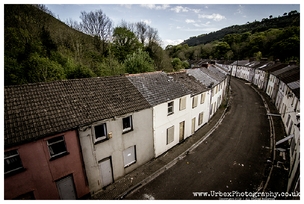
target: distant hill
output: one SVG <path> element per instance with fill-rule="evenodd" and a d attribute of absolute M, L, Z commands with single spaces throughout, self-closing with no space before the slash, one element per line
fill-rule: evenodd
<path fill-rule="evenodd" d="M 218 31 L 213 32 L 206 34 L 202 34 L 198 36 L 192 37 L 191 37 L 180 44 L 186 44 L 189 46 L 194 46 L 202 44 L 204 44 L 217 40 L 221 40 L 225 35 L 230 34 L 242 33 L 246 32 L 250 32 L 252 33 L 265 31 L 271 28 L 284 28 L 290 26 L 300 26 L 300 15 L 301 14 L 296 11 L 292 11 L 290 12 L 285 14 L 284 16 L 280 17 L 273 18 L 270 16 L 272 18 L 265 18 L 261 20 L 263 21 L 257 21 L 250 23 L 249 23 L 242 25 L 235 25 L 224 28 Z"/>

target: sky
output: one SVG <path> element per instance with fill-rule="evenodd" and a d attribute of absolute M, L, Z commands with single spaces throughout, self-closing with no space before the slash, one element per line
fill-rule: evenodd
<path fill-rule="evenodd" d="M 201 4 L 204 1 L 198 1 L 200 4 L 190 1 L 180 1 L 192 3 L 190 4 L 183 4 L 173 3 L 165 0 L 160 2 L 152 1 L 158 3 L 166 3 L 164 4 L 141 4 L 147 1 L 103 1 L 89 1 L 70 1 L 57 2 L 51 2 L 52 4 L 43 3 L 59 19 L 64 22 L 70 19 L 74 21 L 81 21 L 80 16 L 82 11 L 89 12 L 98 10 L 102 10 L 104 14 L 113 21 L 114 26 L 118 26 L 123 20 L 129 23 L 134 23 L 142 21 L 158 31 L 159 36 L 162 41 L 162 46 L 165 47 L 168 45 L 176 45 L 191 37 L 216 31 L 229 26 L 246 24 L 247 22 L 260 21 L 264 18 L 269 18 L 270 15 L 277 17 L 294 10 L 300 11 L 300 1 L 279 1 L 282 3 L 277 5 L 278 1 L 262 1 L 266 3 L 262 3 L 256 0 L 259 4 L 238 4 L 237 2 L 229 4 L 223 2 L 222 4 L 216 1 L 208 1 L 216 4 Z"/>

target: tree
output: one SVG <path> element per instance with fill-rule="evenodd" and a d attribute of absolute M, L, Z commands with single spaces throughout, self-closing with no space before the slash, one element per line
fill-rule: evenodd
<path fill-rule="evenodd" d="M 83 32 L 92 36 L 98 36 L 98 37 L 102 42 L 102 52 L 104 53 L 106 49 L 106 44 L 111 38 L 112 33 L 113 29 L 112 22 L 109 17 L 108 17 L 104 14 L 102 10 L 96 10 L 98 11 L 86 13 L 85 11 L 81 12 L 81 16 L 80 17 L 82 21 L 80 24 L 80 28 Z"/>
<path fill-rule="evenodd" d="M 142 73 L 147 72 L 154 71 L 154 68 L 153 61 L 150 57 L 148 53 L 139 48 L 137 51 L 127 56 L 124 62 L 125 69 L 127 73 Z"/>
<path fill-rule="evenodd" d="M 113 36 L 113 48 L 114 54 L 120 62 L 123 62 L 126 56 L 136 51 L 137 49 L 142 47 L 138 40 L 133 32 L 124 27 L 117 27 L 114 29 Z"/>

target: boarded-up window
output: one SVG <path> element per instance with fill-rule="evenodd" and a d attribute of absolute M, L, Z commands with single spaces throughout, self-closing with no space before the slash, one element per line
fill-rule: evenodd
<path fill-rule="evenodd" d="M 180 102 L 179 109 L 180 111 L 185 109 L 186 107 L 186 97 L 182 97 L 181 99 L 180 97 Z"/>
<path fill-rule="evenodd" d="M 173 126 L 167 129 L 167 144 L 168 144 L 174 141 L 174 126 Z"/>
<path fill-rule="evenodd" d="M 198 96 L 194 96 L 192 102 L 192 108 L 198 107 L 197 106 Z"/>
<path fill-rule="evenodd" d="M 128 148 L 123 151 L 124 163 L 124 167 L 127 167 L 136 162 L 136 146 L 132 146 Z"/>
<path fill-rule="evenodd" d="M 201 100 L 200 102 L 202 105 L 205 101 L 205 93 L 202 93 L 201 96 Z"/>
<path fill-rule="evenodd" d="M 201 125 L 203 122 L 203 113 L 202 111 L 199 115 L 199 118 L 198 125 Z"/>
<path fill-rule="evenodd" d="M 191 134 L 194 134 L 195 130 L 195 124 L 196 118 L 193 118 L 192 121 L 191 130 Z"/>

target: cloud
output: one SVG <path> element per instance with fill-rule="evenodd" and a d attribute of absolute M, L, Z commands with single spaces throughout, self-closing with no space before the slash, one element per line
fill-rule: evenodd
<path fill-rule="evenodd" d="M 243 14 L 243 6 L 241 5 L 239 5 L 237 11 L 233 14 Z"/>
<path fill-rule="evenodd" d="M 212 15 L 199 14 L 198 17 L 198 18 L 202 18 L 211 19 L 215 21 L 220 21 L 226 19 L 224 15 L 223 17 L 222 15 L 213 13 Z"/>
<path fill-rule="evenodd" d="M 150 20 L 145 19 L 140 21 L 143 22 L 148 25 L 149 25 L 153 22 Z"/>
<path fill-rule="evenodd" d="M 185 22 L 188 23 L 195 23 L 195 21 L 191 19 L 186 19 Z"/>
<path fill-rule="evenodd" d="M 157 5 L 155 4 L 141 4 L 141 7 L 143 7 L 151 9 L 160 10 L 164 10 L 170 7 L 168 4 Z"/>
<path fill-rule="evenodd" d="M 174 39 L 176 40 L 169 39 L 165 39 L 164 41 L 163 39 L 163 43 L 164 47 L 163 45 L 164 49 L 167 45 L 177 45 L 183 42 L 185 40 L 179 39 Z"/>
<path fill-rule="evenodd" d="M 169 9 L 177 13 L 182 12 L 188 12 L 190 9 L 186 7 L 178 6 L 176 6 L 176 7 Z"/>
<path fill-rule="evenodd" d="M 131 9 L 132 5 L 133 4 L 121 4 L 120 6 L 126 7 L 127 9 Z"/>

